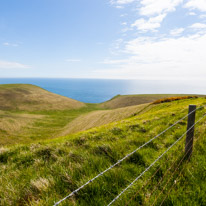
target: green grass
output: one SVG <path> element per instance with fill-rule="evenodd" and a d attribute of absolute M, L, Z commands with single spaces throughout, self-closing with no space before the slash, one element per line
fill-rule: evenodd
<path fill-rule="evenodd" d="M 142 114 L 117 122 L 65 137 L 26 145 L 18 145 L 8 148 L 3 146 L 0 150 L 0 205 L 50 205 L 64 197 L 74 190 L 121 158 L 141 145 L 156 135 L 182 117 L 188 112 L 188 104 L 202 105 L 206 103 L 205 97 L 191 100 L 183 100 L 155 105 Z M 65 201 L 60 205 L 102 205 L 106 205 L 131 182 L 179 137 L 186 131 L 186 119 L 144 148 L 139 151 L 119 165 L 81 190 L 78 194 Z M 199 140 L 195 144 L 194 152 L 190 162 L 184 161 L 181 167 L 185 167 L 182 174 L 176 184 L 174 188 L 166 199 L 164 205 L 205 205 L 206 201 L 205 164 L 206 166 L 206 125 L 205 119 L 196 126 L 195 138 L 199 137 Z M 156 170 L 161 164 L 161 168 L 151 181 L 133 200 L 129 205 L 153 205 L 151 204 L 165 185 L 159 185 L 154 194 L 150 197 L 152 191 L 154 187 L 169 167 L 176 159 L 180 161 L 183 156 L 184 142 L 184 138 L 176 146 L 153 167 L 118 200 L 113 205 L 125 205 L 136 192 Z M 155 204 L 159 206 L 161 201 L 168 191 L 170 187 L 166 187 L 166 189 Z M 205 108 L 197 111 L 197 119 L 205 114 Z M 170 173 L 163 179 L 165 184 L 174 170 L 173 167 Z M 171 186 L 177 176 L 175 172 L 175 176 L 168 185 Z M 179 165 L 177 160 L 175 166 Z"/>
<path fill-rule="evenodd" d="M 35 111 L 31 112 L 25 111 L 2 111 L 0 114 L 0 134 L 1 136 L 0 141 L 0 145 L 4 146 L 7 145 L 12 145 L 22 143 L 29 143 L 34 142 L 39 140 L 50 139 L 54 138 L 59 136 L 65 126 L 70 122 L 79 116 L 99 109 L 96 104 L 87 104 L 87 106 L 79 109 L 71 110 L 42 111 Z"/>

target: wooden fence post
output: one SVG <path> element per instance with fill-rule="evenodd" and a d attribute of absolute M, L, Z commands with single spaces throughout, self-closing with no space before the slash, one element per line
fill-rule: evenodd
<path fill-rule="evenodd" d="M 186 159 L 190 159 L 192 153 L 193 147 L 194 132 L 194 128 L 195 129 L 193 125 L 195 124 L 196 107 L 196 105 L 189 105 L 189 112 L 188 112 L 190 115 L 188 117 L 187 130 L 189 130 L 187 133 L 186 137 L 185 150 L 185 155 Z M 192 126 L 192 130 L 191 128 Z"/>

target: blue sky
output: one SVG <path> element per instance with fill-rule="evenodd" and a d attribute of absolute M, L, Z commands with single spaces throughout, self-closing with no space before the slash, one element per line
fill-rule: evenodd
<path fill-rule="evenodd" d="M 132 79 L 205 79 L 206 75 L 206 60 L 205 56 L 206 44 L 206 0 L 85 0 L 2 0 L 0 3 L 0 77 L 40 77 L 97 78 Z"/>

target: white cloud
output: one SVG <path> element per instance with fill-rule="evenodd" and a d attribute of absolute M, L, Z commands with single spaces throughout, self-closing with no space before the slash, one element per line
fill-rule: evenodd
<path fill-rule="evenodd" d="M 128 15 L 129 14 L 124 13 L 126 14 L 121 14 L 120 17 L 124 17 Z"/>
<path fill-rule="evenodd" d="M 127 25 L 127 22 L 122 22 L 121 25 Z"/>
<path fill-rule="evenodd" d="M 183 28 L 178 28 L 174 29 L 170 31 L 170 35 L 174 36 L 178 36 L 182 34 L 183 33 L 185 29 Z"/>
<path fill-rule="evenodd" d="M 102 62 L 99 63 L 104 64 L 112 64 L 110 65 L 117 64 L 122 64 L 127 63 L 127 60 L 123 59 L 114 60 L 108 59 L 106 59 Z"/>
<path fill-rule="evenodd" d="M 78 59 L 67 59 L 64 61 L 71 62 L 80 62 L 82 60 Z"/>
<path fill-rule="evenodd" d="M 188 0 L 186 4 L 185 5 L 186 8 L 193 9 L 197 9 L 201 11 L 206 11 L 206 0 Z"/>
<path fill-rule="evenodd" d="M 117 39 L 113 45 L 113 46 L 115 49 L 119 49 L 121 46 L 123 42 L 123 39 L 121 38 L 119 39 Z"/>
<path fill-rule="evenodd" d="M 161 14 L 155 17 L 152 17 L 147 20 L 146 20 L 143 18 L 137 20 L 130 26 L 134 27 L 138 28 L 137 29 L 142 31 L 145 32 L 150 30 L 153 31 L 161 26 L 161 22 L 163 21 L 166 16 L 166 14 Z"/>
<path fill-rule="evenodd" d="M 122 5 L 132 3 L 136 0 L 111 0 L 110 2 L 113 4 L 118 4 Z"/>
<path fill-rule="evenodd" d="M 175 79 L 179 78 L 188 79 L 198 78 L 196 79 L 206 78 L 206 63 L 205 58 L 206 24 L 202 23 L 196 23 L 189 26 L 186 24 L 189 22 L 184 20 L 180 22 L 181 28 L 175 28 L 177 19 L 171 16 L 174 20 L 174 22 L 171 18 L 167 25 L 164 23 L 164 29 L 162 33 L 158 33 L 158 37 L 155 37 L 156 35 L 151 36 L 151 32 L 148 37 L 144 32 L 144 34 L 137 33 L 139 37 L 134 39 L 134 33 L 130 37 L 133 39 L 129 41 L 122 40 L 121 47 L 117 49 L 121 55 L 125 53 L 125 58 L 121 59 L 107 59 L 102 63 L 111 65 L 110 69 L 106 68 L 98 71 L 97 72 L 101 73 L 102 78 L 122 78 L 145 79 Z M 135 17 L 136 21 L 129 28 L 136 32 L 135 28 L 142 32 L 153 31 L 157 31 L 157 29 L 161 27 L 162 23 L 170 12 L 173 12 L 181 7 L 182 17 L 190 15 L 189 19 L 194 18 L 205 18 L 205 13 L 193 11 L 194 8 L 202 11 L 206 11 L 206 0 L 137 0 L 126 3 L 135 3 L 137 9 L 135 11 L 139 18 Z M 172 25 L 174 29 L 166 33 L 163 32 L 168 30 Z"/>
<path fill-rule="evenodd" d="M 163 13 L 167 13 L 173 11 L 175 11 L 176 7 L 182 3 L 184 1 L 182 0 L 110 0 L 110 3 L 114 5 L 118 5 L 122 6 L 128 4 L 136 2 L 137 6 L 139 7 L 139 11 L 141 15 L 147 16 L 158 15 Z M 140 8 L 139 6 L 140 4 Z"/>
<path fill-rule="evenodd" d="M 203 14 L 199 16 L 201 19 L 206 18 L 206 14 Z"/>
<path fill-rule="evenodd" d="M 189 12 L 188 15 L 193 16 L 198 15 L 194 12 Z"/>
<path fill-rule="evenodd" d="M 169 13 L 167 12 L 175 11 L 175 8 L 184 1 L 182 0 L 141 0 L 140 3 L 142 6 L 139 11 L 140 11 L 140 14 L 143 15 L 147 16 L 156 15 L 164 13 Z"/>
<path fill-rule="evenodd" d="M 103 70 L 99 71 L 103 77 L 109 76 L 115 78 L 151 79 L 175 79 L 179 78 L 186 79 L 191 79 L 198 78 L 196 79 L 206 78 L 206 70 L 205 51 L 206 33 L 202 35 L 197 34 L 184 37 L 172 38 L 166 38 L 160 39 L 149 37 L 140 37 L 132 40 L 126 43 L 124 52 L 131 55 L 131 57 L 124 59 L 123 64 L 122 65 L 118 65 L 113 69 L 107 70 Z"/>
<path fill-rule="evenodd" d="M 114 7 L 118 9 L 123 9 L 124 7 L 125 6 L 117 5 Z"/>
<path fill-rule="evenodd" d="M 115 8 L 119 9 L 123 9 L 126 4 L 129 4 L 134 2 L 138 0 L 110 0 L 110 2 L 113 6 L 114 5 Z"/>
<path fill-rule="evenodd" d="M 131 26 L 133 27 L 137 27 L 137 29 L 143 31 L 143 32 L 150 31 L 156 31 L 157 28 L 161 27 L 161 24 L 162 22 L 169 12 L 175 11 L 176 7 L 184 1 L 182 0 L 140 0 L 140 4 L 139 13 L 140 15 L 149 17 L 148 21 L 144 18 L 137 19 Z"/>
<path fill-rule="evenodd" d="M 20 69 L 31 68 L 27 65 L 26 65 L 16 62 L 12 62 L 4 61 L 0 60 L 0 69 Z"/>
<path fill-rule="evenodd" d="M 6 46 L 11 46 L 16 47 L 20 45 L 16 44 L 7 42 L 4 42 L 3 45 Z"/>
<path fill-rule="evenodd" d="M 194 23 L 196 24 L 192 24 L 189 28 L 196 29 L 206 29 L 206 24 L 200 23 Z"/>

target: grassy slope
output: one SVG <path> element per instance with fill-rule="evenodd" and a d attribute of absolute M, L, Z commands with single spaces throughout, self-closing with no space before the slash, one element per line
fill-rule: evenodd
<path fill-rule="evenodd" d="M 34 142 L 39 140 L 50 139 L 54 138 L 59 136 L 63 129 L 68 123 L 76 118 L 81 115 L 98 109 L 96 105 L 89 105 L 80 109 L 72 110 L 49 111 L 29 112 L 25 111 L 17 112 L 4 111 L 0 111 L 0 145 L 11 145 L 19 143 L 29 143 Z"/>
<path fill-rule="evenodd" d="M 107 108 L 112 109 L 124 107 L 135 105 L 143 104 L 152 102 L 156 100 L 169 97 L 180 96 L 187 96 L 189 95 L 179 94 L 144 94 L 140 95 L 118 95 L 113 98 L 110 100 L 106 102 L 100 104 L 100 107 L 103 108 Z M 204 95 L 200 95 L 198 96 L 202 96 Z"/>
<path fill-rule="evenodd" d="M 13 110 L 30 111 L 60 110 L 77 109 L 85 106 L 85 104 L 81 102 L 65 97 L 49 92 L 39 87 L 33 85 L 21 84 L 9 84 L 5 85 L 0 85 L 0 109 L 9 111 Z"/>
<path fill-rule="evenodd" d="M 51 141 L 22 146 L 17 146 L 9 149 L 5 148 L 0 148 L 0 205 L 53 205 L 54 202 L 62 198 L 113 163 L 162 131 L 187 113 L 188 104 L 194 104 L 201 105 L 206 104 L 206 100 L 202 98 L 191 100 L 184 100 L 156 105 L 145 113 L 117 122 L 74 135 L 69 136 Z M 106 205 L 136 177 L 154 160 L 174 142 L 186 129 L 186 119 L 146 147 L 139 151 L 106 174 L 87 186 L 76 195 L 68 200 L 64 201 L 62 205 Z M 190 162 L 182 164 L 185 168 L 179 180 L 169 196 L 166 200 L 166 205 L 205 205 L 206 201 L 205 165 L 206 163 L 206 125 L 204 119 L 196 128 L 196 137 L 201 137 L 195 145 L 194 153 Z M 163 187 L 155 188 L 155 194 L 149 199 L 152 190 L 160 178 L 174 161 L 182 157 L 182 152 L 184 148 L 184 139 L 176 146 L 159 162 L 150 170 L 128 191 L 113 205 L 124 205 L 146 181 L 154 172 L 159 164 L 162 166 L 158 173 L 154 176 L 153 181 L 132 201 L 130 205 L 144 204 L 151 205 L 158 193 Z M 205 113 L 205 108 L 197 111 L 197 119 Z M 160 202 L 169 190 L 166 187 L 166 192 L 158 200 L 156 205 L 160 205 Z M 171 172 L 165 177 L 165 181 L 169 179 Z"/>
<path fill-rule="evenodd" d="M 91 128 L 100 126 L 106 124 L 124 119 L 136 114 L 144 110 L 150 104 L 140 104 L 142 105 L 132 106 L 117 109 L 109 110 L 103 110 L 95 111 L 82 115 L 78 117 L 72 121 L 64 128 L 62 133 L 59 135 L 64 136 L 66 136 L 65 135 L 81 131 L 84 131 Z"/>
<path fill-rule="evenodd" d="M 94 127 L 120 120 L 130 116 L 142 109 L 146 105 L 128 106 L 132 104 L 138 104 L 152 101 L 158 98 L 165 97 L 165 95 L 130 95 L 117 97 L 110 101 L 104 104 L 111 103 L 115 107 L 130 106 L 118 109 L 109 110 L 102 108 L 102 104 L 85 104 L 72 99 L 57 95 L 33 85 L 17 84 L 13 84 L 11 85 L 0 85 L 0 136 L 1 134 L 0 143 L 2 145 L 12 145 L 18 143 L 28 143 L 38 141 L 38 140 L 49 139 L 88 129 Z M 168 95 L 172 97 L 177 95 Z M 115 99 L 115 104 L 112 103 Z"/>
<path fill-rule="evenodd" d="M 85 104 L 78 101 L 55 94 L 52 93 L 33 85 L 17 84 L 13 84 L 11 85 L 0 85 L 0 137 L 0 145 L 10 145 L 18 143 L 27 143 L 42 139 L 50 139 L 58 136 L 58 135 L 62 130 L 62 128 L 75 118 L 82 114 L 92 111 L 96 110 L 97 106 L 94 104 Z"/>
<path fill-rule="evenodd" d="M 118 110 L 104 110 L 96 104 L 86 104 L 58 95 L 54 94 L 34 85 L 18 84 L 12 84 L 10 85 L 0 85 L 0 134 L 2 138 L 0 140 L 0 145 L 10 145 L 18 143 L 27 143 L 44 139 L 49 139 L 60 136 L 98 126 L 128 117 L 143 107 L 141 106 L 136 106 Z M 120 105 L 121 101 L 119 101 Z M 100 110 L 102 111 L 95 111 Z"/>

